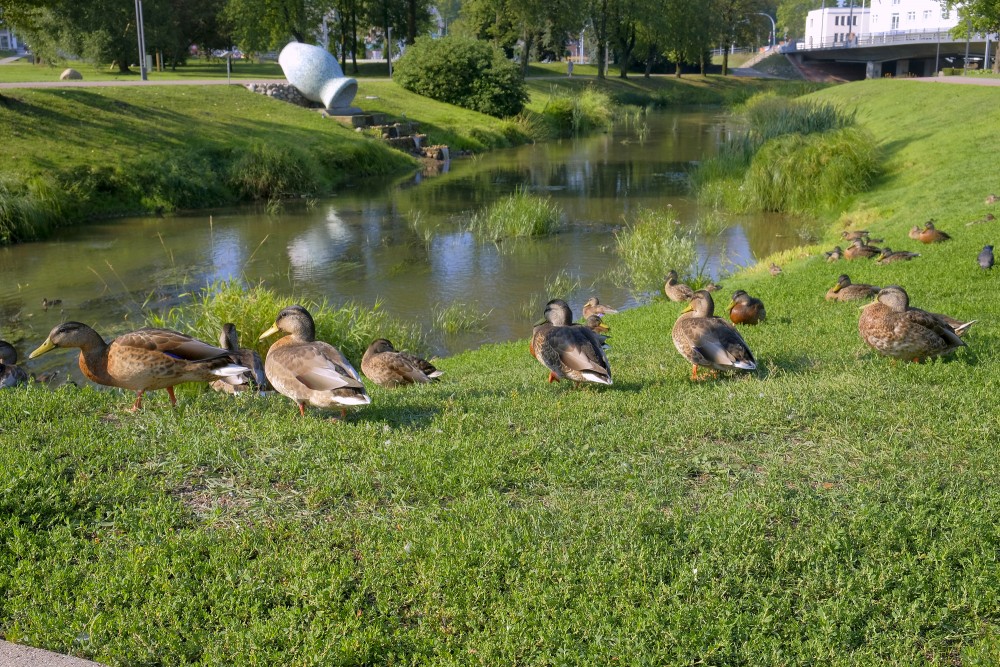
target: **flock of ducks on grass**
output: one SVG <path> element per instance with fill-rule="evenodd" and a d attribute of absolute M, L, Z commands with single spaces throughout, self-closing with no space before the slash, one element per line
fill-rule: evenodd
<path fill-rule="evenodd" d="M 272 389 L 292 399 L 304 416 L 306 404 L 322 409 L 339 408 L 343 418 L 347 408 L 369 404 L 370 400 L 360 375 L 336 347 L 316 339 L 314 319 L 303 306 L 294 305 L 285 308 L 279 313 L 274 325 L 260 336 L 260 341 L 280 332 L 287 334 L 271 345 L 264 360 L 253 350 L 239 348 L 235 325 L 223 324 L 219 348 L 170 329 L 146 328 L 123 334 L 108 344 L 93 328 L 78 322 L 65 322 L 54 327 L 43 344 L 28 356 L 33 359 L 56 348 L 79 348 L 79 368 L 87 378 L 97 384 L 131 390 L 137 394 L 132 411 L 140 410 L 145 392 L 160 389 L 167 390 L 172 406 L 177 404 L 173 386 L 188 382 L 208 382 L 216 390 L 228 393 L 247 390 L 268 391 Z M 429 382 L 442 374 L 431 363 L 417 356 L 395 350 L 387 339 L 376 339 L 368 348 L 362 361 L 362 368 L 368 378 L 379 385 L 388 387 Z M 28 376 L 17 364 L 17 351 L 8 343 L 0 340 L 0 388 L 28 383 Z"/>
<path fill-rule="evenodd" d="M 280 333 L 286 334 L 271 345 L 264 360 L 253 350 L 239 348 L 235 325 L 224 324 L 218 348 L 171 329 L 147 328 L 127 333 L 108 343 L 91 327 L 78 322 L 60 323 L 28 358 L 35 358 L 57 347 L 80 348 L 79 365 L 85 377 L 98 384 L 132 390 L 137 394 L 132 410 L 140 409 L 144 392 L 165 388 L 172 404 L 176 404 L 173 386 L 187 382 L 209 382 L 214 389 L 229 393 L 250 389 L 278 392 L 293 400 L 303 416 L 306 406 L 340 410 L 343 418 L 347 409 L 372 402 L 359 373 L 336 347 L 316 338 L 315 322 L 307 309 L 295 304 L 280 311 L 274 323 L 258 340 Z M 949 353 L 965 345 L 962 337 L 973 323 L 911 307 L 904 288 L 853 283 L 845 273 L 826 294 L 826 300 L 847 301 L 875 298 L 862 309 L 858 330 L 863 341 L 881 354 L 894 358 L 916 361 Z M 697 380 L 699 366 L 718 371 L 753 371 L 758 363 L 735 325 L 754 325 L 767 321 L 764 302 L 738 289 L 726 309 L 730 321 L 715 315 L 711 291 L 718 286 L 696 290 L 682 283 L 673 269 L 665 277 L 664 293 L 671 301 L 688 303 L 673 325 L 671 336 L 676 349 L 692 365 L 691 380 Z M 593 297 L 583 307 L 584 324 L 575 324 L 569 304 L 559 298 L 547 302 L 543 318 L 533 328 L 529 346 L 531 354 L 549 371 L 549 383 L 565 379 L 579 383 L 613 384 L 605 348 L 609 330 L 601 318 L 618 312 Z M 442 374 L 428 360 L 395 349 L 390 341 L 380 338 L 371 343 L 360 362 L 364 375 L 379 386 L 388 387 L 431 382 Z M 914 259 L 920 254 L 875 247 L 868 231 L 856 230 L 841 234 L 851 244 L 845 252 L 839 246 L 824 254 L 827 260 L 874 258 L 881 264 Z M 0 389 L 27 383 L 27 373 L 17 365 L 17 352 L 11 344 L 0 340 Z M 910 237 L 928 244 L 948 241 L 951 236 L 935 227 L 933 220 L 910 230 Z M 983 271 L 993 268 L 993 247 L 987 244 L 976 258 Z M 776 277 L 782 274 L 782 268 L 772 262 L 768 271 Z M 43 308 L 60 304 L 46 299 Z"/>

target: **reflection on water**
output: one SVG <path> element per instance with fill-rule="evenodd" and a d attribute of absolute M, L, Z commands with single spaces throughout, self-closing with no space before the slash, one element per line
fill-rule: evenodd
<path fill-rule="evenodd" d="M 251 208 L 159 218 L 137 218 L 102 222 L 71 230 L 49 242 L 0 249 L 0 338 L 14 338 L 23 354 L 43 340 L 51 327 L 67 318 L 85 321 L 106 335 L 140 325 L 149 309 L 166 309 L 181 302 L 183 295 L 219 280 L 259 281 L 282 293 L 341 303 L 351 300 L 370 305 L 381 302 L 390 314 L 430 327 L 433 309 L 460 301 L 479 312 L 491 312 L 485 330 L 452 337 L 431 335 L 438 353 L 454 352 L 488 341 L 525 337 L 548 297 L 545 286 L 560 275 L 580 284 L 569 300 L 576 309 L 593 293 L 612 306 L 628 307 L 645 298 L 613 285 L 609 274 L 615 268 L 614 231 L 637 207 L 671 208 L 682 224 L 694 222 L 701 212 L 687 193 L 686 173 L 692 163 L 714 154 L 727 126 L 715 111 L 661 113 L 648 119 L 649 135 L 640 143 L 633 129 L 622 128 L 593 137 L 534 145 L 452 162 L 447 173 L 397 182 L 364 183 L 311 207 L 291 205 L 274 217 Z M 548 195 L 565 211 L 567 224 L 560 233 L 538 240 L 497 244 L 480 242 L 464 230 L 470 214 L 519 188 Z M 699 251 L 712 277 L 769 253 L 798 244 L 794 223 L 777 216 L 746 216 L 718 236 L 702 240 Z M 43 311 L 42 297 L 63 299 L 63 307 Z M 67 364 L 70 355 L 52 355 L 53 362 Z"/>

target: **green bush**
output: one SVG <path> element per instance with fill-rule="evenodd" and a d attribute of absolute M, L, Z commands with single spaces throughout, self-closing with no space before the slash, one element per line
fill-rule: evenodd
<path fill-rule="evenodd" d="M 449 36 L 438 39 L 422 37 L 409 47 L 395 66 L 393 78 L 396 83 L 414 93 L 497 117 L 513 116 L 521 111 L 528 98 L 525 84 L 517 65 L 507 60 L 501 50 L 481 41 L 463 37 Z"/>

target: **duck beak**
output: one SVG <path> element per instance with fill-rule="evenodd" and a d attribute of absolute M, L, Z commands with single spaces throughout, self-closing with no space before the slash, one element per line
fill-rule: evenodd
<path fill-rule="evenodd" d="M 266 338 L 280 331 L 276 324 L 266 331 L 259 336 L 258 341 L 264 340 Z"/>
<path fill-rule="evenodd" d="M 693 311 L 694 309 L 693 304 L 689 301 L 685 308 L 681 311 L 681 314 Z"/>
<path fill-rule="evenodd" d="M 731 311 L 734 308 L 736 304 L 735 300 L 732 300 L 729 304 L 726 309 L 727 312 Z"/>
<path fill-rule="evenodd" d="M 533 324 L 533 328 L 545 324 L 548 320 L 544 317 L 539 320 Z"/>
<path fill-rule="evenodd" d="M 841 285 L 838 283 L 833 286 L 832 291 L 835 293 L 839 292 L 841 289 Z"/>
<path fill-rule="evenodd" d="M 58 346 L 54 345 L 48 337 L 45 342 L 31 353 L 28 358 L 33 359 L 46 353 Z"/>

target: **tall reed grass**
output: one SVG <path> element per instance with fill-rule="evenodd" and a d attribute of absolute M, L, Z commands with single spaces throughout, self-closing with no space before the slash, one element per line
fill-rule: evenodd
<path fill-rule="evenodd" d="M 834 206 L 845 197 L 868 188 L 879 171 L 880 151 L 870 134 L 855 128 L 856 112 L 844 110 L 832 104 L 789 99 L 772 93 L 753 96 L 737 110 L 737 116 L 745 125 L 745 130 L 736 133 L 722 144 L 717 155 L 700 163 L 691 176 L 691 183 L 704 204 L 731 210 L 764 210 L 800 213 L 817 212 Z"/>
<path fill-rule="evenodd" d="M 297 303 L 308 309 L 316 323 L 317 338 L 335 345 L 356 366 L 372 340 L 382 337 L 390 339 L 399 349 L 425 352 L 427 345 L 419 327 L 396 320 L 383 310 L 380 302 L 371 307 L 351 302 L 334 307 L 325 300 L 319 301 L 297 297 L 286 297 L 260 285 L 246 286 L 237 281 L 215 283 L 188 295 L 188 302 L 164 312 L 150 314 L 147 319 L 148 325 L 175 329 L 209 342 L 217 342 L 223 322 L 236 324 L 241 346 L 256 349 L 263 357 L 274 338 L 259 342 L 256 337 L 271 326 L 282 308 Z"/>
<path fill-rule="evenodd" d="M 65 212 L 69 203 L 69 194 L 56 182 L 51 178 L 43 176 L 33 176 L 23 180 L 7 177 L 0 178 L 0 245 L 42 238 L 63 221 Z"/>
<path fill-rule="evenodd" d="M 637 291 L 658 291 L 662 286 L 666 273 L 672 268 L 685 275 L 695 268 L 697 257 L 695 238 L 696 229 L 680 229 L 679 222 L 669 210 L 655 210 L 643 208 L 639 210 L 634 220 L 627 222 L 622 230 L 616 232 L 616 248 L 622 263 L 621 269 L 614 276 L 617 283 Z"/>
<path fill-rule="evenodd" d="M 563 213 L 560 207 L 549 198 L 531 194 L 521 187 L 512 194 L 499 200 L 484 210 L 474 213 L 468 226 L 474 234 L 482 238 L 496 241 L 508 238 L 518 238 L 543 236 L 554 232 L 561 224 Z"/>
<path fill-rule="evenodd" d="M 614 103 L 607 93 L 588 87 L 578 94 L 572 96 L 561 93 L 554 93 L 540 113 L 548 125 L 550 137 L 566 137 L 578 135 L 609 127 L 614 119 Z"/>

